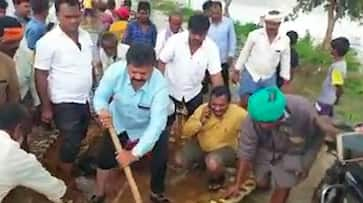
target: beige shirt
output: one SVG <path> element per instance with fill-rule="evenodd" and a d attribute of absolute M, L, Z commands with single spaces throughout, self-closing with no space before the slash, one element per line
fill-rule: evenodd
<path fill-rule="evenodd" d="M 0 53 L 0 105 L 1 105 L 7 102 L 15 102 L 19 101 L 20 97 L 20 93 L 18 80 L 14 61 L 8 56 L 1 52 Z"/>
<path fill-rule="evenodd" d="M 255 160 L 260 158 L 272 160 L 280 158 L 285 155 L 303 155 L 308 151 L 314 147 L 319 146 L 323 134 L 316 124 L 316 120 L 318 116 L 313 104 L 306 99 L 300 96 L 291 95 L 287 95 L 287 103 L 288 103 L 286 119 L 282 123 L 277 129 L 269 130 L 265 130 L 258 127 L 258 124 L 254 123 L 249 116 L 247 118 L 242 128 L 242 133 L 240 137 L 240 156 L 247 160 L 259 162 L 261 160 Z M 262 150 L 270 152 L 261 156 L 260 151 Z"/>

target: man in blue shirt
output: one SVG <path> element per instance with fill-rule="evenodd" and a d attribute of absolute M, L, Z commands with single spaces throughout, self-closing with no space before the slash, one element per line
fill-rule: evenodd
<path fill-rule="evenodd" d="M 217 1 L 213 1 L 209 9 L 211 24 L 209 30 L 208 35 L 217 45 L 219 49 L 222 66 L 222 75 L 226 86 L 230 85 L 229 84 L 229 68 L 232 64 L 234 59 L 236 47 L 237 40 L 236 39 L 236 35 L 233 22 L 231 19 L 222 15 L 222 6 L 221 2 Z"/>
<path fill-rule="evenodd" d="M 149 2 L 142 1 L 138 3 L 137 14 L 137 18 L 136 20 L 129 23 L 127 29 L 124 34 L 123 37 L 123 43 L 130 45 L 134 43 L 145 43 L 151 45 L 155 48 L 157 36 L 157 30 L 155 25 L 151 22 L 150 17 L 150 13 L 151 7 Z"/>
<path fill-rule="evenodd" d="M 153 67 L 156 61 L 155 52 L 152 46 L 146 44 L 136 43 L 129 48 L 126 57 L 126 64 L 123 60 L 110 66 L 106 71 L 95 93 L 94 102 L 94 106 L 101 122 L 105 128 L 114 127 L 124 148 L 118 155 L 116 162 L 115 153 L 112 143 L 107 131 L 103 137 L 103 142 L 97 160 L 98 165 L 97 176 L 97 185 L 96 194 L 93 199 L 94 202 L 102 202 L 105 197 L 105 186 L 108 181 L 111 174 L 109 170 L 117 166 L 117 161 L 124 167 L 136 161 L 152 150 L 151 171 L 151 193 L 150 197 L 153 202 L 170 202 L 164 195 L 164 181 L 167 167 L 168 147 L 168 138 L 165 130 L 167 119 L 167 112 L 169 101 L 167 83 L 161 72 Z"/>
<path fill-rule="evenodd" d="M 26 26 L 25 35 L 27 42 L 28 48 L 32 50 L 36 49 L 35 48 L 36 43 L 47 31 L 46 19 L 48 15 L 49 5 L 49 0 L 40 0 L 42 1 L 36 0 L 30 0 L 33 12 L 33 16 Z"/>

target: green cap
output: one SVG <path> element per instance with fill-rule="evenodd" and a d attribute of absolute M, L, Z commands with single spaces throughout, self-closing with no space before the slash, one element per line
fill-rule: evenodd
<path fill-rule="evenodd" d="M 261 122 L 274 122 L 281 118 L 284 113 L 286 105 L 286 99 L 283 93 L 276 87 L 270 87 L 259 90 L 249 97 L 248 102 L 248 112 L 250 116 L 254 121 Z"/>

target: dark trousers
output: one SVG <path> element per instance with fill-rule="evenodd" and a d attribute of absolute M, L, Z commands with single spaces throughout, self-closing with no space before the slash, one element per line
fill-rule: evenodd
<path fill-rule="evenodd" d="M 225 86 L 228 87 L 229 87 L 229 65 L 228 63 L 225 63 L 221 64 L 222 69 L 221 73 L 224 83 Z M 211 82 L 210 75 L 208 71 L 209 70 L 206 70 L 204 80 L 202 82 L 203 87 L 202 92 L 203 94 L 207 94 L 209 90 L 209 87 L 208 87 Z"/>
<path fill-rule="evenodd" d="M 224 81 L 224 85 L 227 87 L 229 87 L 229 67 L 230 67 L 228 63 L 223 63 L 222 66 L 222 71 L 221 73 Z"/>
<path fill-rule="evenodd" d="M 202 104 L 203 104 L 203 91 L 202 91 L 195 96 L 195 97 L 188 101 L 187 101 L 185 105 L 188 112 L 188 117 L 193 114 L 196 109 Z M 176 113 L 175 113 L 170 116 L 168 116 L 167 126 L 171 126 L 175 120 L 176 118 Z M 182 101 L 178 101 L 178 100 L 170 96 L 170 97 L 174 103 L 176 109 L 181 107 L 182 105 Z"/>
<path fill-rule="evenodd" d="M 54 104 L 53 107 L 55 124 L 57 129 L 59 129 L 60 133 L 64 140 L 61 147 L 60 152 L 60 161 L 67 163 L 73 163 L 75 160 L 79 152 L 82 140 L 86 136 L 90 119 L 89 104 L 63 103 L 60 104 Z"/>
<path fill-rule="evenodd" d="M 151 176 L 151 180 L 150 184 L 152 193 L 160 194 L 165 191 L 165 181 L 167 168 L 168 152 L 168 134 L 165 129 L 161 134 L 159 139 L 156 143 L 152 151 L 151 158 L 150 166 Z M 111 139 L 107 131 L 105 131 L 103 136 L 102 141 L 97 158 L 97 164 L 99 168 L 105 170 L 115 168 L 118 164 L 115 158 L 115 149 Z M 130 150 L 137 143 L 131 143 L 126 132 L 124 132 L 118 136 L 121 144 L 125 149 Z"/>

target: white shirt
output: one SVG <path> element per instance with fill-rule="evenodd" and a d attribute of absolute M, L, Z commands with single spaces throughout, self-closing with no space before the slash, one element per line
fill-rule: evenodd
<path fill-rule="evenodd" d="M 66 186 L 63 181 L 56 178 L 51 175 L 41 164 L 35 157 L 34 155 L 28 153 L 21 149 L 19 145 L 16 141 L 12 140 L 10 136 L 4 131 L 0 130 L 0 202 L 4 199 L 7 194 L 14 188 L 18 186 L 21 186 L 29 188 L 46 196 L 50 200 L 54 202 L 60 202 L 66 191 Z"/>
<path fill-rule="evenodd" d="M 89 34 L 89 33 L 81 29 L 79 31 L 79 42 L 81 45 L 81 49 L 77 46 L 75 42 L 62 31 L 58 25 L 56 28 L 49 32 L 37 42 L 35 60 L 34 65 L 36 69 L 49 71 L 49 75 L 48 79 L 50 98 L 52 102 L 56 104 L 61 103 L 74 103 L 85 104 L 88 100 L 92 84 L 92 57 L 93 43 Z"/>
<path fill-rule="evenodd" d="M 159 57 L 159 56 L 167 41 L 170 37 L 176 34 L 177 33 L 172 33 L 169 28 L 165 28 L 167 29 L 162 30 L 159 32 L 158 32 L 156 44 L 155 49 L 156 55 L 158 59 Z M 170 32 L 170 36 L 167 36 L 167 33 Z M 181 29 L 179 33 L 182 32 L 182 29 Z"/>
<path fill-rule="evenodd" d="M 276 73 L 276 69 L 280 61 L 281 64 L 281 69 L 280 76 L 286 80 L 290 80 L 290 42 L 288 37 L 284 35 L 278 35 L 271 44 L 266 33 L 265 28 L 262 28 L 257 30 L 253 31 L 249 34 L 244 46 L 236 63 L 236 69 L 239 70 L 246 68 L 251 75 L 254 81 L 258 81 L 261 79 L 266 79 L 271 77 Z"/>
<path fill-rule="evenodd" d="M 189 30 L 175 35 L 168 40 L 160 55 L 160 59 L 162 62 L 167 64 L 165 72 L 165 75 L 169 83 L 170 92 L 171 96 L 180 101 L 184 97 L 186 101 L 189 101 L 202 91 L 202 82 L 204 78 L 206 69 L 212 75 L 218 74 L 221 70 L 220 58 L 218 48 L 214 42 L 210 38 L 206 37 L 200 48 L 192 55 L 189 44 Z"/>

